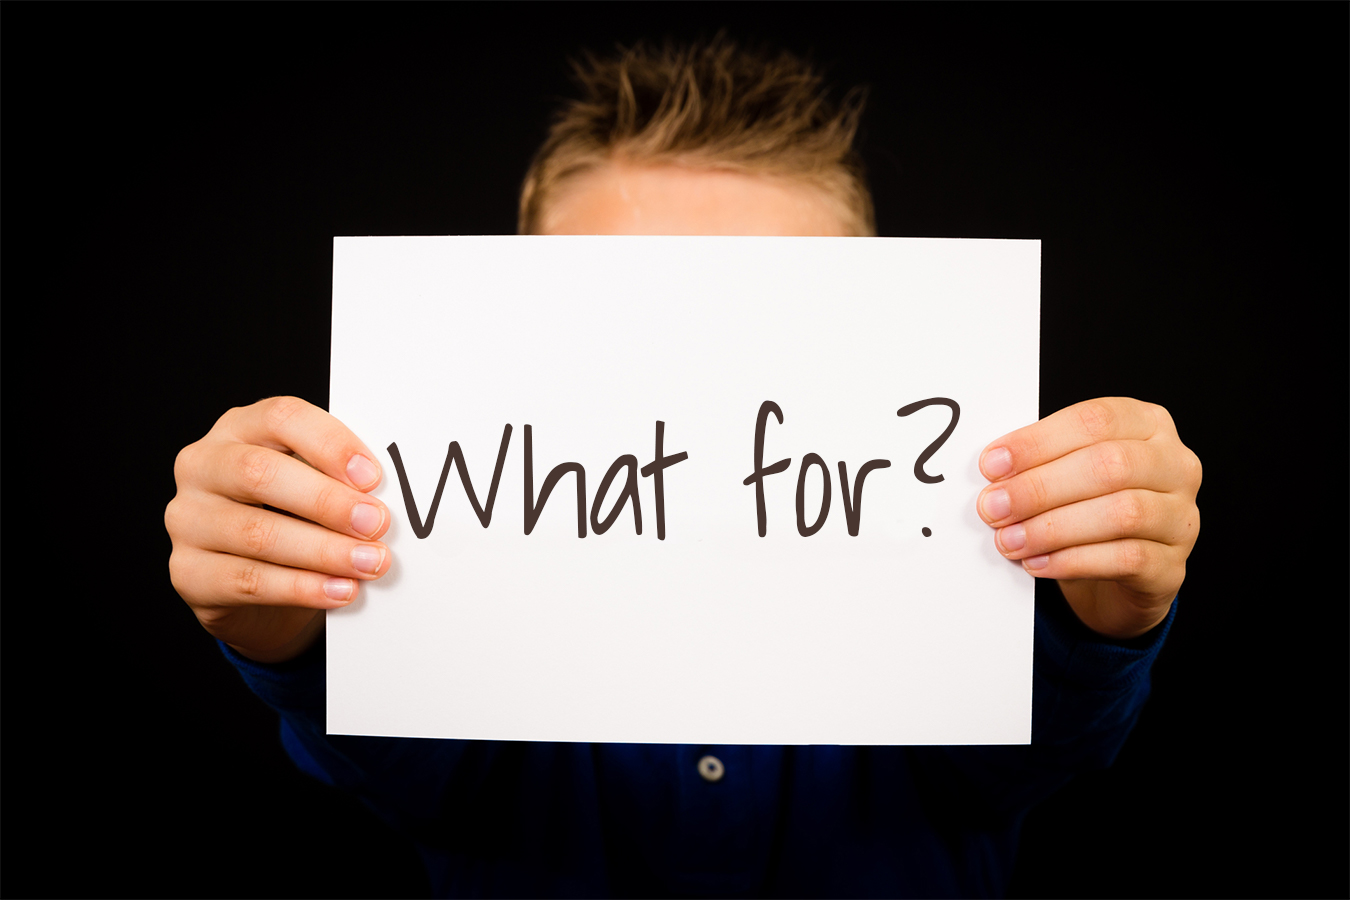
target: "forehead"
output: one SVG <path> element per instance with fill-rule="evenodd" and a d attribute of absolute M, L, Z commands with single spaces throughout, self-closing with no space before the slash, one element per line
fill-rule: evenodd
<path fill-rule="evenodd" d="M 668 164 L 649 165 L 609 162 L 565 179 L 554 191 L 544 207 L 540 230 L 542 234 L 845 236 L 850 234 L 838 202 L 822 188 L 805 181 L 762 174 Z"/>

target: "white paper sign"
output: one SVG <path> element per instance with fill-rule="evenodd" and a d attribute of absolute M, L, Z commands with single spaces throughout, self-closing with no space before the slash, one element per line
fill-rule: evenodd
<path fill-rule="evenodd" d="M 511 236 L 335 239 L 331 410 L 379 455 L 385 478 L 375 493 L 393 512 L 391 572 L 327 620 L 328 729 L 331 733 L 499 740 L 737 744 L 1026 743 L 1030 737 L 1034 580 L 999 555 L 974 506 L 983 485 L 976 456 L 989 441 L 1038 418 L 1039 241 L 933 239 Z M 469 475 L 481 519 L 460 478 Z"/>

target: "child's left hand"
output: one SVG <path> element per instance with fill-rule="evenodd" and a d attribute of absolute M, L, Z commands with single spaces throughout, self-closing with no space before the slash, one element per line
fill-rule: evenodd
<path fill-rule="evenodd" d="M 979 516 L 995 529 L 995 545 L 1006 558 L 1017 560 L 1035 577 L 1057 579 L 1064 595 L 1084 625 L 1105 636 L 1121 639 L 1142 635 L 1164 619 L 1185 577 L 1185 563 L 1195 543 L 1200 526 L 1196 497 L 1202 480 L 1199 458 L 1181 442 L 1170 414 L 1161 406 L 1126 398 L 1104 398 L 1078 403 L 990 443 L 980 455 L 981 472 L 992 482 L 978 497 Z"/>

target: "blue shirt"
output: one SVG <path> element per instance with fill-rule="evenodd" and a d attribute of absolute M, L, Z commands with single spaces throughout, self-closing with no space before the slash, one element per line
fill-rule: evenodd
<path fill-rule="evenodd" d="M 1007 889 L 1020 824 L 1031 806 L 1081 771 L 1109 766 L 1132 727 L 1149 690 L 1149 671 L 1176 613 L 1141 639 L 1115 643 L 1091 633 L 1058 598 L 1036 601 L 1032 744 L 1021 746 L 716 746 L 455 741 L 326 735 L 323 641 L 297 661 L 278 666 L 259 665 L 221 646 L 254 692 L 281 714 L 282 743 L 299 768 L 321 780 L 353 792 L 418 845 L 437 896 L 999 896 Z M 721 763 L 720 777 L 710 781 L 698 763 L 709 755 Z"/>

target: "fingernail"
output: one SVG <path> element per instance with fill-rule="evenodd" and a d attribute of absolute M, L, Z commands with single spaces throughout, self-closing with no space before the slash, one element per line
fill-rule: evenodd
<path fill-rule="evenodd" d="M 351 560 L 353 568 L 365 574 L 375 574 L 379 569 L 384 559 L 384 551 L 380 548 L 362 545 L 354 548 L 351 552 Z"/>
<path fill-rule="evenodd" d="M 1011 473 L 1013 469 L 1013 463 L 1010 451 L 1002 447 L 990 449 L 985 453 L 981 461 L 981 468 L 986 477 L 994 481 Z"/>
<path fill-rule="evenodd" d="M 358 533 L 367 536 L 372 536 L 376 534 L 384 522 L 384 514 L 381 508 L 368 504 L 361 503 L 355 506 L 352 511 L 351 520 L 352 529 Z"/>
<path fill-rule="evenodd" d="M 1011 507 L 1009 494 L 1002 489 L 990 491 L 985 494 L 981 502 L 981 509 L 986 520 L 991 522 L 1000 520 L 1010 515 Z"/>
<path fill-rule="evenodd" d="M 360 488 L 365 488 L 375 483 L 379 477 L 379 470 L 375 463 L 363 455 L 357 454 L 350 459 L 346 467 L 346 472 L 352 484 Z"/>
<path fill-rule="evenodd" d="M 1026 535 L 1025 528 L 1020 522 L 1001 529 L 998 533 L 999 542 L 1005 551 L 1013 552 L 1023 549 L 1026 544 Z"/>
<path fill-rule="evenodd" d="M 1049 559 L 1049 555 L 1038 555 L 1022 560 L 1024 567 L 1029 570 L 1037 570 L 1045 568 L 1048 564 Z"/>
<path fill-rule="evenodd" d="M 350 579 L 340 578 L 335 578 L 326 579 L 324 586 L 325 595 L 330 599 L 336 601 L 344 601 L 351 598 L 353 591 L 353 585 Z"/>

